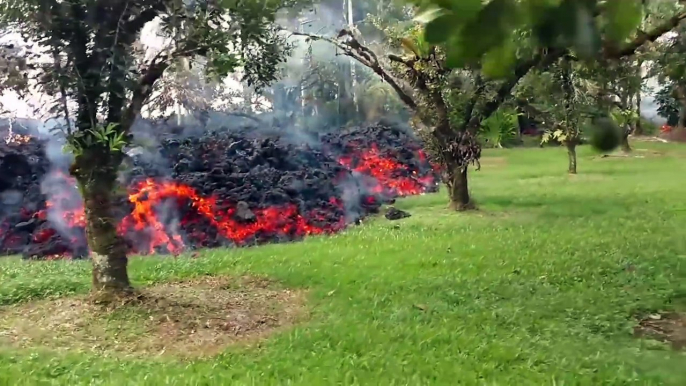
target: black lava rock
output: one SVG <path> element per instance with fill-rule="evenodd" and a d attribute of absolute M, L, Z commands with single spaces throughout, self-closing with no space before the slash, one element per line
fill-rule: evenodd
<path fill-rule="evenodd" d="M 402 210 L 400 210 L 394 207 L 389 207 L 386 212 L 384 216 L 386 219 L 391 220 L 398 220 L 412 216 L 411 215 L 411 214 Z"/>

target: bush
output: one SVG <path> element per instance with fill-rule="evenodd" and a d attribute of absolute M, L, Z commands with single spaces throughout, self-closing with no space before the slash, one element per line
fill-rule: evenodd
<path fill-rule="evenodd" d="M 482 123 L 480 130 L 479 135 L 486 143 L 487 147 L 501 148 L 513 144 L 518 136 L 519 125 L 517 112 L 511 109 L 499 109 Z"/>
<path fill-rule="evenodd" d="M 660 131 L 660 127 L 655 123 L 652 121 L 642 117 L 640 120 L 641 130 L 642 135 L 647 135 L 651 136 L 658 135 Z"/>

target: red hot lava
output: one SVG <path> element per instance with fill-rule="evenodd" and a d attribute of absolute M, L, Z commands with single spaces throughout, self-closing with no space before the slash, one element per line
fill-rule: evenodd
<path fill-rule="evenodd" d="M 133 206 L 133 212 L 122 220 L 119 226 L 120 235 L 132 230 L 146 233 L 150 241 L 147 250 L 137 251 L 141 253 L 154 253 L 159 249 L 165 249 L 172 253 L 179 253 L 186 247 L 182 239 L 178 234 L 170 234 L 163 222 L 159 219 L 156 209 L 167 200 L 172 200 L 179 204 L 188 203 L 195 212 L 211 224 L 222 236 L 238 245 L 243 245 L 258 234 L 279 234 L 291 236 L 301 236 L 336 232 L 345 226 L 342 218 L 335 225 L 321 226 L 312 223 L 323 218 L 323 213 L 316 212 L 303 216 L 295 205 L 251 210 L 255 217 L 250 221 L 240 221 L 235 218 L 236 208 L 223 209 L 214 197 L 203 198 L 193 188 L 176 182 L 158 182 L 152 179 L 147 179 L 133 186 L 128 197 Z M 193 219 L 181 219 L 182 225 L 187 225 Z M 341 207 L 333 198 L 330 203 L 335 207 Z"/>
<path fill-rule="evenodd" d="M 371 148 L 372 149 L 360 151 L 352 155 L 347 155 L 339 158 L 339 163 L 348 169 L 373 177 L 377 181 L 371 188 L 373 193 L 378 194 L 389 192 L 394 195 L 401 196 L 405 196 L 421 194 L 426 192 L 429 186 L 434 185 L 434 176 L 430 175 L 426 176 L 419 176 L 416 171 L 412 171 L 406 166 L 392 159 L 383 156 L 376 145 L 374 143 Z M 419 150 L 419 157 L 423 162 L 426 158 L 423 152 Z"/>
<path fill-rule="evenodd" d="M 290 239 L 309 235 L 333 233 L 344 228 L 346 224 L 342 202 L 333 197 L 324 207 L 303 214 L 296 205 L 248 209 L 249 219 L 239 215 L 237 206 L 221 202 L 215 197 L 203 197 L 191 187 L 174 181 L 160 181 L 150 178 L 132 185 L 129 190 L 128 199 L 131 209 L 118 225 L 118 233 L 130 242 L 131 252 L 145 254 L 160 252 L 177 254 L 186 249 L 188 242 L 194 246 L 208 246 L 203 239 L 207 239 L 208 225 L 217 234 L 237 245 L 249 244 L 262 238 L 279 238 Z M 433 175 L 421 176 L 403 164 L 383 156 L 375 145 L 370 149 L 351 156 L 342 157 L 339 161 L 344 167 L 374 178 L 372 193 L 379 195 L 392 194 L 400 197 L 424 193 L 434 182 Z M 73 178 L 65 174 L 54 174 L 50 183 L 57 188 L 49 191 L 59 193 L 50 197 L 46 203 L 46 208 L 34 214 L 42 219 L 59 215 L 61 227 L 66 228 L 73 245 L 84 244 L 83 233 L 86 223 L 83 207 Z M 57 232 L 51 228 L 45 228 L 34 234 L 34 243 L 43 243 L 51 239 Z M 170 213 L 180 216 L 174 221 L 169 221 Z M 419 159 L 425 161 L 425 155 L 419 150 Z M 375 197 L 369 196 L 367 201 L 376 201 Z M 184 229 L 185 240 L 178 229 Z"/>

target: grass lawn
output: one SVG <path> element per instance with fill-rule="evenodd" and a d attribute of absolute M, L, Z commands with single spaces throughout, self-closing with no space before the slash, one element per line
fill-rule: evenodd
<path fill-rule="evenodd" d="M 405 199 L 397 205 L 414 216 L 397 222 L 375 219 L 333 237 L 312 238 L 304 242 L 237 250 L 203 251 L 198 258 L 134 258 L 129 269 L 137 287 L 204 275 L 266 275 L 284 286 L 307 291 L 308 319 L 259 341 L 232 346 L 212 358 L 183 361 L 165 357 L 131 358 L 79 350 L 65 353 L 39 349 L 0 348 L 0 385 L 144 385 L 260 385 L 283 384 L 311 385 L 356 384 L 383 385 L 602 385 L 686 385 L 686 355 L 655 341 L 633 338 L 634 315 L 686 309 L 686 147 L 661 144 L 635 143 L 637 158 L 595 158 L 587 147 L 580 150 L 579 176 L 567 176 L 565 151 L 558 148 L 486 151 L 481 172 L 471 173 L 471 189 L 482 210 L 471 214 L 447 213 L 445 193 Z M 90 283 L 88 263 L 54 262 L 29 263 L 7 258 L 0 262 L 0 305 L 12 307 L 35 299 L 85 293 Z"/>

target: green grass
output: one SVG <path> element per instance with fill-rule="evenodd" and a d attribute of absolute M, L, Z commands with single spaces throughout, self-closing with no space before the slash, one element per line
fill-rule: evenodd
<path fill-rule="evenodd" d="M 580 149 L 579 176 L 567 176 L 565 152 L 558 148 L 487 151 L 481 172 L 471 172 L 472 191 L 483 211 L 469 214 L 446 213 L 444 193 L 404 199 L 397 205 L 414 216 L 397 223 L 379 219 L 329 238 L 313 238 L 301 243 L 229 251 L 217 250 L 204 252 L 199 259 L 138 258 L 131 261 L 130 273 L 138 286 L 201 275 L 240 274 L 268 275 L 287 286 L 309 289 L 311 316 L 309 321 L 252 346 L 233 347 L 218 357 L 191 362 L 121 359 L 80 352 L 67 355 L 0 348 L 0 385 L 102 384 L 111 385 L 260 385 L 283 384 L 311 385 L 356 384 L 383 385 L 601 385 L 686 385 L 686 356 L 657 343 L 632 338 L 633 314 L 686 308 L 686 149 L 672 145 L 634 144 L 638 148 L 656 148 L 666 155 L 641 158 L 594 159 L 587 148 Z M 0 304 L 6 305 L 38 298 L 87 292 L 89 283 L 88 264 L 64 262 L 30 263 L 8 258 L 0 263 Z"/>

